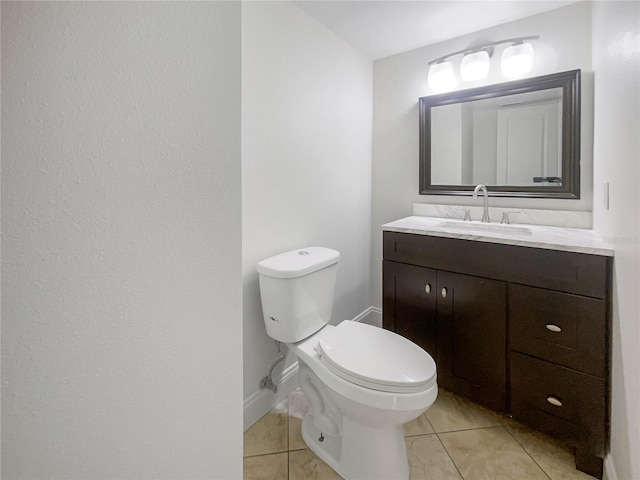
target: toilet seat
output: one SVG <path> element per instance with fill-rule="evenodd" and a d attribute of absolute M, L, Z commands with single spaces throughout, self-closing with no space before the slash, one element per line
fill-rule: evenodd
<path fill-rule="evenodd" d="M 318 339 L 315 349 L 324 365 L 336 375 L 356 385 L 384 392 L 401 393 L 409 393 L 420 392 L 435 383 L 436 365 L 430 355 L 421 348 L 405 338 L 393 332 L 369 325 L 350 321 L 344 321 L 334 328 L 328 330 Z"/>

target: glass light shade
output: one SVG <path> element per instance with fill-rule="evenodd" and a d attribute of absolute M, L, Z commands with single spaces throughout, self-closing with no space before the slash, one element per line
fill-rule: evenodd
<path fill-rule="evenodd" d="M 453 65 L 449 62 L 441 62 L 431 65 L 428 75 L 428 84 L 435 92 L 443 92 L 451 90 L 456 87 L 456 80 L 453 71 Z"/>
<path fill-rule="evenodd" d="M 501 68 L 504 75 L 511 78 L 518 77 L 530 71 L 533 65 L 534 51 L 532 45 L 529 43 L 523 43 L 510 46 L 503 51 L 501 58 Z"/>
<path fill-rule="evenodd" d="M 483 50 L 471 53 L 464 56 L 461 62 L 460 70 L 461 76 L 464 81 L 473 81 L 482 79 L 487 77 L 490 66 L 490 58 L 487 51 Z"/>

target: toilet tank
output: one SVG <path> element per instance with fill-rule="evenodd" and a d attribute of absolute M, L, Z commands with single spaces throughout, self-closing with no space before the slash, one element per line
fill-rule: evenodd
<path fill-rule="evenodd" d="M 322 247 L 309 247 L 291 251 L 262 260 L 257 264 L 264 321 L 268 335 L 274 339 L 286 343 L 298 342 L 316 332 L 328 323 L 331 317 L 337 272 L 337 266 L 340 255 L 338 251 Z"/>

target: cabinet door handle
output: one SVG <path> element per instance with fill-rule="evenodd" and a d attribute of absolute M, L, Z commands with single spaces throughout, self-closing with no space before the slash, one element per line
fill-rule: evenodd
<path fill-rule="evenodd" d="M 430 294 L 431 290 L 431 285 L 427 283 L 425 286 L 425 290 L 426 294 Z"/>
<path fill-rule="evenodd" d="M 445 287 L 443 287 L 441 291 L 441 294 L 443 298 L 446 298 L 447 296 L 447 288 Z"/>
<path fill-rule="evenodd" d="M 559 407 L 562 407 L 563 404 L 562 404 L 561 400 L 556 397 L 552 396 L 548 396 L 546 401 L 552 405 Z"/>
<path fill-rule="evenodd" d="M 561 327 L 558 326 L 553 324 L 547 324 L 546 327 L 549 330 L 557 333 L 562 331 Z"/>

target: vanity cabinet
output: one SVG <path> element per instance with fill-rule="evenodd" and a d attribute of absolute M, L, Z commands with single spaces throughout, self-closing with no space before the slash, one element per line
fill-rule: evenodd
<path fill-rule="evenodd" d="M 384 323 L 385 327 L 411 340 L 429 353 L 435 360 L 437 357 L 437 298 L 436 294 L 437 286 L 437 275 L 436 270 L 413 265 L 391 262 L 383 260 Z"/>
<path fill-rule="evenodd" d="M 384 278 L 384 319 L 385 326 L 410 339 L 426 350 L 437 361 L 439 385 L 498 411 L 506 411 L 506 283 L 475 276 L 465 275 L 384 260 L 383 272 Z"/>
<path fill-rule="evenodd" d="M 497 411 L 508 412 L 516 419 L 569 443 L 575 448 L 577 468 L 597 477 L 602 477 L 602 463 L 608 443 L 608 419 L 611 257 L 572 252 L 417 234 L 384 231 L 383 248 L 383 326 L 410 339 L 428 351 L 437 362 L 439 385 Z"/>

